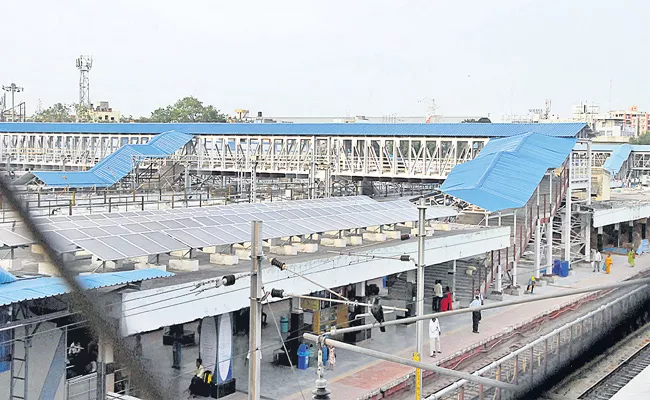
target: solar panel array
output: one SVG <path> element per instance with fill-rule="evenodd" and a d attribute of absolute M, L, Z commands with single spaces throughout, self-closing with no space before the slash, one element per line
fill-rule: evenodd
<path fill-rule="evenodd" d="M 58 251 L 69 252 L 79 248 L 85 249 L 103 260 L 115 260 L 211 246 L 226 245 L 250 241 L 252 220 L 263 220 L 262 239 L 268 239 L 404 222 L 418 220 L 418 211 L 412 204 L 406 201 L 377 202 L 364 196 L 321 199 L 253 204 L 245 204 L 164 210 L 47 217 L 36 218 L 36 222 L 53 243 Z M 452 209 L 444 208 L 435 213 L 428 212 L 427 219 L 456 215 Z"/>

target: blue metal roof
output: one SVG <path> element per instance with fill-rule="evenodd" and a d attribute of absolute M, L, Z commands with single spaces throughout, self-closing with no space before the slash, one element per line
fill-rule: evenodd
<path fill-rule="evenodd" d="M 522 136 L 492 140 L 486 145 L 477 158 L 454 167 L 440 189 L 444 192 L 489 211 L 495 211 L 522 207 L 527 203 L 549 168 L 557 168 L 566 160 L 576 142 L 576 138 L 559 138 L 533 133 L 527 133 Z"/>
<path fill-rule="evenodd" d="M 42 277 L 40 278 L 18 279 L 12 282 L 0 284 L 0 306 L 31 300 L 56 296 L 66 294 L 70 291 L 63 278 L 53 277 Z M 81 287 L 87 290 L 119 285 L 151 279 L 174 276 L 172 273 L 156 269 L 147 269 L 145 270 L 124 271 L 108 273 L 95 274 L 75 277 L 81 286 Z"/>
<path fill-rule="evenodd" d="M 632 150 L 632 146 L 628 144 L 624 144 L 619 146 L 613 150 L 611 155 L 607 158 L 602 167 L 603 169 L 608 170 L 611 176 L 615 176 L 620 170 L 623 165 L 628 159 Z"/>
<path fill-rule="evenodd" d="M 12 274 L 0 267 L 0 284 L 3 284 L 12 282 L 16 280 L 16 277 L 12 275 Z"/>
<path fill-rule="evenodd" d="M 173 130 L 193 135 L 210 134 L 226 134 L 328 136 L 421 136 L 444 137 L 508 137 L 530 132 L 537 132 L 548 136 L 575 137 L 589 127 L 584 123 L 554 123 L 532 124 L 490 123 L 438 123 L 434 124 L 416 123 L 401 124 L 367 123 L 271 123 L 254 124 L 224 123 L 113 123 L 0 123 L 0 132 L 13 133 L 96 133 L 119 134 L 153 134 Z"/>
<path fill-rule="evenodd" d="M 192 139 L 193 135 L 186 134 L 178 131 L 169 131 L 157 135 L 146 144 L 140 145 L 126 145 L 121 147 L 116 151 L 105 158 L 88 171 L 80 172 L 51 171 L 43 172 L 32 172 L 35 176 L 49 186 L 54 187 L 72 187 L 76 188 L 93 187 L 110 187 L 126 176 L 136 166 L 133 164 L 146 157 L 158 158 L 167 157 L 175 152 Z"/>

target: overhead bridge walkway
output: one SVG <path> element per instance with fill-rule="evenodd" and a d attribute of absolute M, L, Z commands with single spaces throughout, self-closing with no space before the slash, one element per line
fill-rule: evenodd
<path fill-rule="evenodd" d="M 36 177 L 49 187 L 62 188 L 66 187 L 73 188 L 104 187 L 109 187 L 117 183 L 131 172 L 138 164 L 142 160 L 146 158 L 165 158 L 175 153 L 192 139 L 193 135 L 171 130 L 154 136 L 147 144 L 131 145 L 125 145 L 103 159 L 88 171 L 78 172 L 67 171 L 43 172 L 32 172 Z"/>

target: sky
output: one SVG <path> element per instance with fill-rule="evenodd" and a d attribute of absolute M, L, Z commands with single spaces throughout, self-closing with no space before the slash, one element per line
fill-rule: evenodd
<path fill-rule="evenodd" d="M 91 101 L 107 100 L 124 115 L 147 116 L 154 109 L 191 94 L 229 114 L 239 107 L 270 116 L 425 115 L 424 98 L 436 99 L 437 113 L 446 116 L 524 114 L 531 108 L 543 108 L 545 99 L 551 99 L 553 112 L 568 117 L 573 104 L 586 101 L 617 109 L 637 105 L 644 110 L 650 110 L 648 67 L 650 63 L 650 3 L 646 0 L 476 0 L 454 1 L 426 0 L 274 0 L 180 0 L 25 0 L 4 2 L 0 10 L 4 39 L 0 62 L 0 82 L 5 85 L 14 82 L 25 89 L 16 99 L 26 102 L 30 114 L 40 100 L 44 108 L 56 102 L 78 102 L 79 73 L 74 60 L 83 53 L 94 58 L 90 79 Z"/>

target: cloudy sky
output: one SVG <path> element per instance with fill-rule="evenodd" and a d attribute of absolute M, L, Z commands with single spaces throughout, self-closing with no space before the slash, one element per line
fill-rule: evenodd
<path fill-rule="evenodd" d="M 32 111 L 40 98 L 44 107 L 56 102 L 72 102 L 78 99 L 78 75 L 74 59 L 81 54 L 92 54 L 91 100 L 107 100 L 126 115 L 148 115 L 151 110 L 190 94 L 231 114 L 236 107 L 278 116 L 380 115 L 384 114 L 413 115 L 425 114 L 425 106 L 417 101 L 425 97 L 435 98 L 442 115 L 499 115 L 543 107 L 545 97 L 553 100 L 553 111 L 568 117 L 571 105 L 584 100 L 609 107 L 611 80 L 611 104 L 614 109 L 634 105 L 650 110 L 650 49 L 650 3 L 646 0 L 471 0 L 459 1 L 421 0 L 274 0 L 175 0 L 25 0 L 3 2 L 1 25 L 4 39 L 0 61 L 0 81 L 4 84 L 15 82 L 26 89 L 20 96 Z"/>

